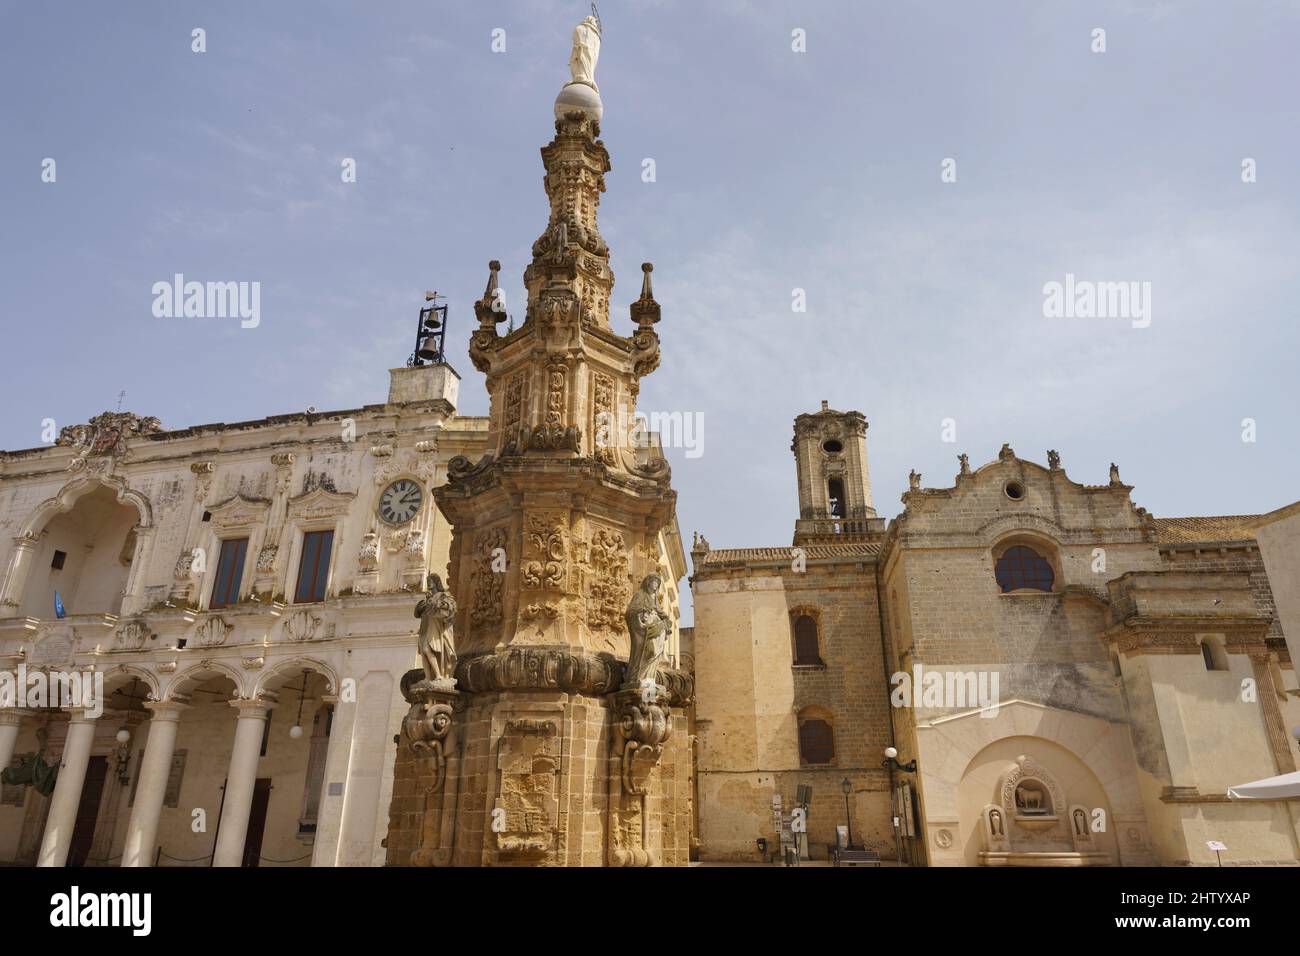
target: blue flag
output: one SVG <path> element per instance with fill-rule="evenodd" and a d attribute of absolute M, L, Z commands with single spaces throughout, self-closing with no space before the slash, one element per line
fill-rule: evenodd
<path fill-rule="evenodd" d="M 54 608 L 57 619 L 63 619 L 65 616 L 65 608 L 61 599 L 59 592 L 55 590 L 54 595 Z"/>

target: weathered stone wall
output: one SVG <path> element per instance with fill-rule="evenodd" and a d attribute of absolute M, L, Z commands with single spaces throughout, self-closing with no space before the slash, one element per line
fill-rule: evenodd
<path fill-rule="evenodd" d="M 774 848 L 779 838 L 772 823 L 772 796 L 779 795 L 788 811 L 800 783 L 813 787 L 808 823 L 810 851 L 821 858 L 836 839 L 835 827 L 846 823 L 841 780 L 850 779 L 853 839 L 892 858 L 894 849 L 889 809 L 888 776 L 879 763 L 889 741 L 887 692 L 873 564 L 870 560 L 809 560 L 806 571 L 794 571 L 790 561 L 729 570 L 729 551 L 712 553 L 702 567 L 697 559 L 695 586 L 698 756 L 701 859 L 756 860 L 755 840 L 764 836 Z M 834 759 L 827 765 L 805 765 L 799 757 L 799 712 L 813 706 L 830 714 L 834 735 Z M 822 666 L 794 666 L 791 615 L 804 610 L 819 620 Z"/>

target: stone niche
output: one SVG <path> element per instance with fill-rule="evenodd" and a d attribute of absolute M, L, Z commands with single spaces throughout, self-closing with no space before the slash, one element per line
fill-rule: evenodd
<path fill-rule="evenodd" d="M 980 823 L 984 848 L 979 854 L 980 864 L 991 866 L 1087 866 L 1112 864 L 1109 854 L 1098 847 L 1092 831 L 1090 810 L 1080 804 L 1071 804 L 1053 775 L 1027 755 L 1020 755 L 999 779 L 996 802 L 985 805 L 981 812 Z"/>

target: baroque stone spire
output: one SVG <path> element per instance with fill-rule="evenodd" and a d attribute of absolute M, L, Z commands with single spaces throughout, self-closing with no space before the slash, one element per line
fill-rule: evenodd
<path fill-rule="evenodd" d="M 455 787 L 487 796 L 456 814 L 455 863 L 624 865 L 685 864 L 688 825 L 649 828 L 646 794 L 663 801 L 672 772 L 657 769 L 663 762 L 684 768 L 691 758 L 684 734 L 671 734 L 674 718 L 693 695 L 692 679 L 662 661 L 673 623 L 657 602 L 662 579 L 659 533 L 673 518 L 676 496 L 660 449 L 642 442 L 634 413 L 640 378 L 658 366 L 660 306 L 654 298 L 648 262 L 625 336 L 612 327 L 609 307 L 614 278 L 596 216 L 610 157 L 599 137 L 600 102 L 591 79 L 600 32 L 585 20 L 575 32 L 575 76 L 556 101 L 555 138 L 541 150 L 550 214 L 524 274 L 528 305 L 522 325 L 505 333 L 498 261 L 493 259 L 468 350 L 491 395 L 486 454 L 477 462 L 455 457 L 434 497 L 452 527 L 448 583 L 456 606 L 455 632 L 457 734 L 463 734 L 465 770 L 448 770 L 445 808 L 424 818 L 428 839 L 419 861 L 441 861 L 438 830 L 448 825 Z M 408 738 L 424 742 L 424 726 L 440 726 L 424 702 L 409 696 L 415 717 L 408 719 Z M 596 795 L 569 804 L 562 824 L 557 793 Z M 608 759 L 558 763 L 564 753 L 608 754 Z M 503 828 L 488 825 L 488 813 L 504 810 Z M 526 753 L 560 773 L 540 772 Z M 497 756 L 506 763 L 484 773 Z"/>

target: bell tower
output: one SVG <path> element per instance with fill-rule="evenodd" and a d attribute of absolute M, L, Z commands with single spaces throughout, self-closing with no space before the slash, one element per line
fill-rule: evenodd
<path fill-rule="evenodd" d="M 842 412 L 832 409 L 824 399 L 818 412 L 801 414 L 796 418 L 791 449 L 796 460 L 800 512 L 794 542 L 797 546 L 833 535 L 840 541 L 845 534 L 872 532 L 880 522 L 872 503 L 866 444 L 867 420 L 857 411 Z"/>

